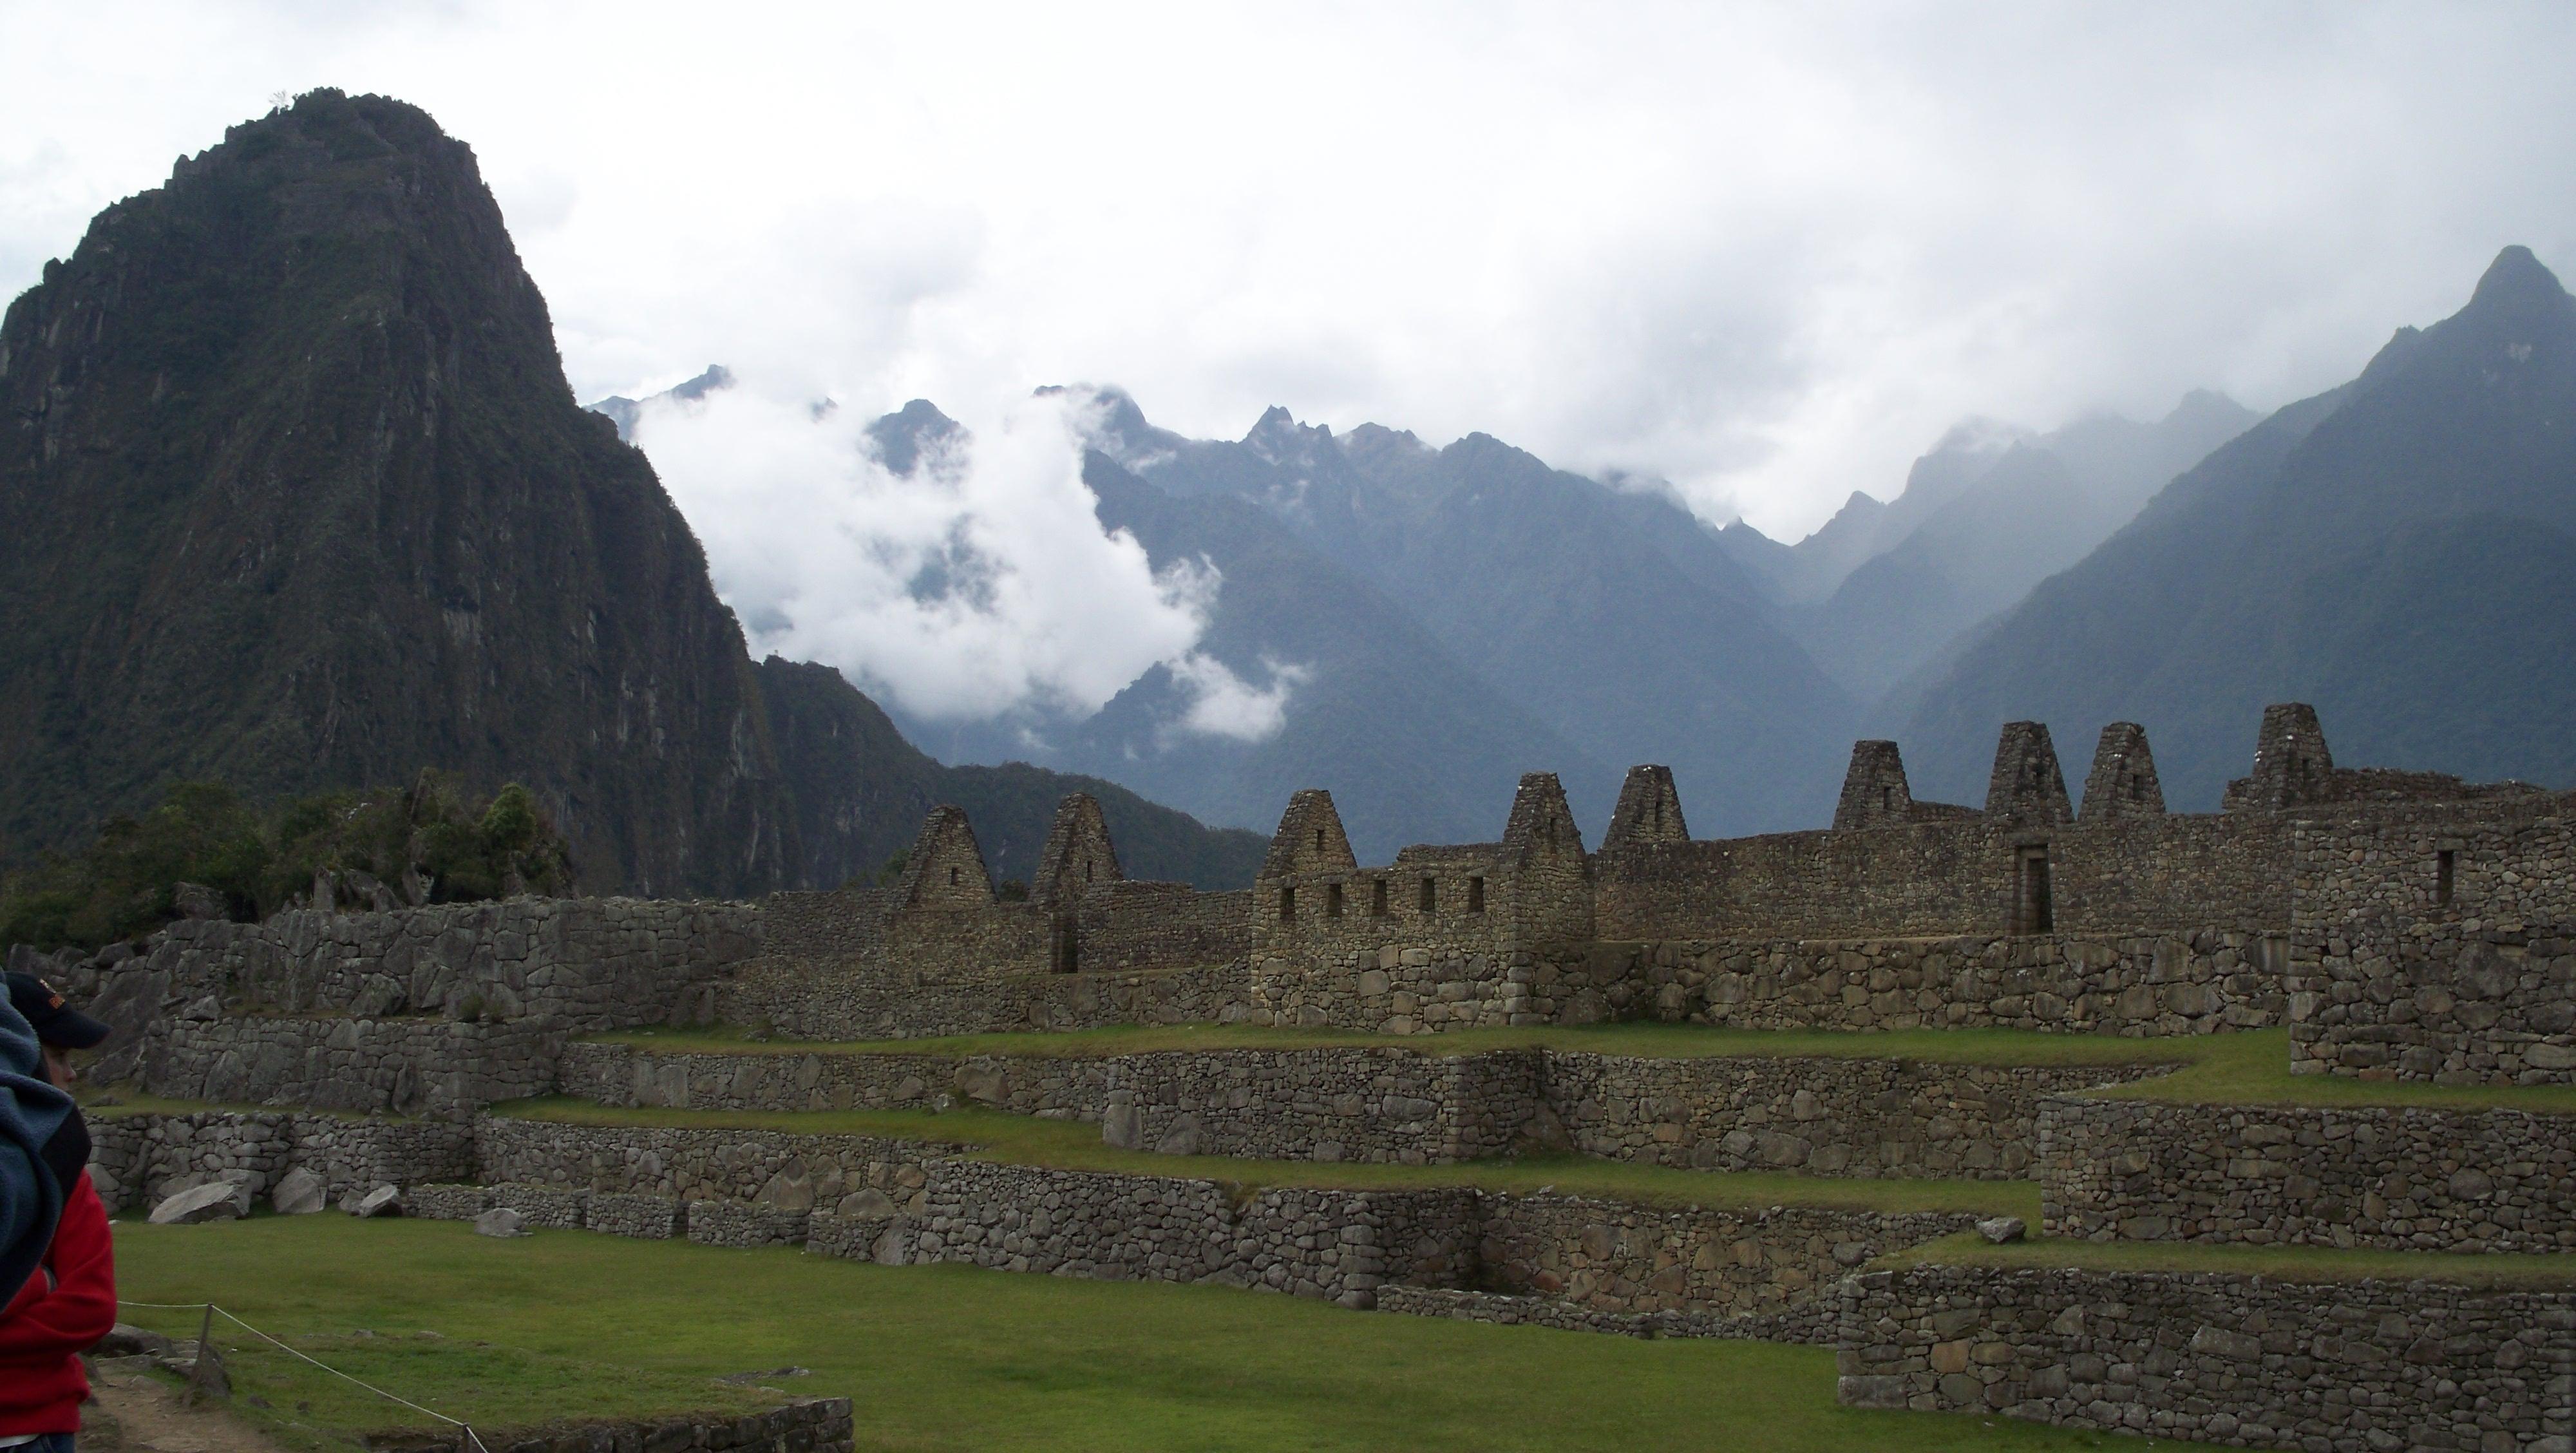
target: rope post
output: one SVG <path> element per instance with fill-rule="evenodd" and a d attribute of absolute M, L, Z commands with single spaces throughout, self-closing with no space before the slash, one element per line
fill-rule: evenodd
<path fill-rule="evenodd" d="M 229 1382 L 211 1338 L 211 1330 L 216 1308 L 209 1301 L 205 1306 L 197 1347 L 197 1355 L 191 1370 L 187 1397 L 191 1404 L 230 1397 Z"/>

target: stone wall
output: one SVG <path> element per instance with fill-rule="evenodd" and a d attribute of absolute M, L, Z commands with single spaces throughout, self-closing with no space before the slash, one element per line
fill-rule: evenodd
<path fill-rule="evenodd" d="M 1073 962 L 1055 965 L 1062 972 L 1122 972 L 1223 964 L 1239 961 L 1249 947 L 1253 904 L 1250 890 L 1202 893 L 1184 884 L 1121 881 L 1088 888 L 1071 898 L 1075 934 Z"/>
<path fill-rule="evenodd" d="M 1665 1208 L 1569 1196 L 1545 1195 L 1483 1197 L 1478 1281 L 1485 1289 L 1544 1296 L 1590 1311 L 1624 1313 L 1692 1310 L 1727 1315 L 1775 1313 L 1809 1298 L 1855 1268 L 1883 1254 L 1971 1228 L 1975 1217 L 1956 1213 L 1885 1214 L 1820 1208 L 1778 1207 L 1758 1211 L 1692 1207 Z"/>
<path fill-rule="evenodd" d="M 1367 1306 L 1383 1281 L 1536 1294 L 1598 1313 L 1682 1312 L 1702 1318 L 1806 1315 L 1812 1294 L 1845 1268 L 1967 1227 L 1965 1214 L 1893 1215 L 1797 1208 L 1760 1211 L 1655 1208 L 1548 1194 L 1518 1197 L 1453 1187 L 1393 1191 L 1247 1186 L 1193 1177 L 1062 1170 L 990 1163 L 938 1144 L 750 1130 L 607 1127 L 486 1119 L 475 1142 L 481 1180 L 495 1184 L 485 1202 L 458 1200 L 456 1214 L 533 1195 L 586 1190 L 585 1225 L 620 1234 L 670 1235 L 684 1212 L 688 1235 L 725 1244 L 771 1244 L 803 1238 L 816 1251 L 895 1264 L 957 1261 L 1010 1270 L 1267 1287 Z"/>
<path fill-rule="evenodd" d="M 784 1211 L 908 1205 L 926 1182 L 924 1164 L 961 1151 L 962 1147 L 864 1136 L 688 1127 L 593 1126 L 487 1117 L 476 1124 L 475 1157 L 482 1181 L 589 1189 L 595 1196 L 641 1195 L 675 1203 L 714 1200 L 745 1202 Z"/>
<path fill-rule="evenodd" d="M 1856 1406 L 1994 1412 L 2040 1422 L 2249 1446 L 2300 1449 L 2456 1449 L 2495 1453 L 2564 1449 L 2576 1428 L 2569 1379 L 2576 1371 L 2576 1292 L 2479 1290 L 2420 1281 L 2307 1284 L 2229 1275 L 1926 1267 L 1861 1275 L 1841 1285 L 1840 1400 Z"/>
<path fill-rule="evenodd" d="M 2046 848 L 2056 931 L 2100 935 L 2193 929 L 2212 925 L 2243 930 L 2280 929 L 2290 922 L 2289 830 L 2285 819 L 2263 813 L 2219 816 L 2139 816 L 2091 824 L 2030 825 L 1977 816 L 1846 831 L 1804 831 L 1728 840 L 1644 842 L 1602 854 L 1596 866 L 1597 934 L 1607 941 L 1763 937 L 1828 939 L 1867 935 L 1923 937 L 2012 931 L 2022 849 Z"/>
<path fill-rule="evenodd" d="M 2292 957 L 2291 1039 L 2294 1070 L 2455 1083 L 2576 1083 L 2576 794 L 2530 794 L 2494 800 L 2349 809 L 2300 824 L 2297 853 L 2299 891 Z"/>
<path fill-rule="evenodd" d="M 224 1104 L 292 1104 L 328 1110 L 453 1115 L 501 1101 L 552 1092 L 566 1031 L 548 1021 L 463 1022 L 431 1017 L 393 1018 L 249 1016 L 176 1020 L 145 1044 L 140 1083 L 152 1095 Z"/>
<path fill-rule="evenodd" d="M 1706 1170 L 1787 1171 L 1826 1176 L 2021 1179 L 2035 1162 L 2040 1104 L 2051 1093 L 2136 1079 L 2166 1071 L 2166 1066 L 1979 1066 L 1907 1060 L 1806 1057 L 1652 1058 L 1552 1051 L 1545 1056 L 1544 1096 L 1573 1149 L 1585 1154 Z"/>
<path fill-rule="evenodd" d="M 1187 968 L 1129 972 L 1020 974 L 966 983 L 926 984 L 880 961 L 831 961 L 772 957 L 752 962 L 721 986 L 716 1012 L 727 1023 L 766 1026 L 794 1038 L 827 1041 L 909 1038 L 995 1032 L 1056 1031 L 1130 1024 L 1200 1023 L 1242 1018 L 1244 968 L 1240 961 Z"/>
<path fill-rule="evenodd" d="M 1397 1034 L 1427 1033 L 1464 1028 L 1580 1022 L 1586 1018 L 1572 993 L 1582 982 L 1565 974 L 1556 958 L 1525 949 L 1502 949 L 1470 939 L 1407 945 L 1395 943 L 1343 950 L 1320 946 L 1303 953 L 1264 953 L 1251 960 L 1244 1022 L 1288 1026 L 1331 1027 Z"/>
<path fill-rule="evenodd" d="M 661 1053 L 624 1045 L 589 1044 L 566 1049 L 562 1091 L 612 1105 L 765 1111 L 914 1107 L 971 1101 L 1018 1113 L 1101 1122 L 1109 1143 L 1132 1148 L 1259 1158 L 1447 1163 L 1503 1153 L 1525 1140 L 1615 1159 L 1719 1170 L 1793 1170 L 1818 1176 L 2024 1178 L 2035 1161 L 2038 1107 L 2044 1095 L 2164 1073 L 2164 1065 L 1986 1066 L 1821 1057 L 1651 1057 L 1524 1049 L 1447 1056 L 1393 1048 L 1237 1049 L 1076 1058 L 771 1051 L 739 1054 Z"/>
<path fill-rule="evenodd" d="M 1742 1028 L 1850 1030 L 1993 1027 L 2142 1036 L 2168 1036 L 2273 1026 L 2286 1012 L 2287 944 L 2279 935 L 2205 929 L 2162 936 L 1986 935 L 1941 939 L 1737 940 L 1596 946 L 1582 968 L 1619 1012 Z"/>
<path fill-rule="evenodd" d="M 1369 1306 L 1380 1282 L 1393 1278 L 1455 1279 L 1473 1258 L 1476 1194 L 1464 1190 L 1373 1192 L 1289 1187 L 1239 1190 L 1216 1182 L 1058 1170 L 954 1160 L 938 1162 L 918 1210 L 890 1217 L 816 1216 L 812 1249 L 890 1263 L 963 1262 L 1000 1269 L 1119 1280 L 1144 1279 L 1246 1286 Z"/>
<path fill-rule="evenodd" d="M 796 1453 L 851 1453 L 855 1443 L 852 1404 L 849 1398 L 801 1399 L 767 1411 L 729 1416 L 683 1416 L 647 1421 L 552 1424 L 524 1429 L 481 1428 L 471 1440 L 464 1431 L 369 1435 L 363 1446 L 378 1453 L 592 1453 Z"/>
<path fill-rule="evenodd" d="M 1597 1310 L 1550 1297 L 1388 1283 L 1378 1288 L 1375 1311 L 1639 1338 L 1724 1338 L 1833 1346 L 1838 1310 L 1826 1296 L 1811 1297 L 1775 1312 L 1740 1314 L 1712 1311 L 1613 1312 Z"/>
<path fill-rule="evenodd" d="M 263 1195 L 289 1170 L 301 1167 L 320 1177 L 330 1198 L 387 1183 L 400 1185 L 471 1177 L 476 1166 L 472 1128 L 457 1122 L 362 1120 L 310 1112 L 184 1112 L 180 1113 L 92 1113 L 88 1121 L 93 1138 L 92 1179 L 108 1210 L 148 1209 L 170 1194 L 219 1179 L 234 1179 Z"/>
<path fill-rule="evenodd" d="M 169 925 L 152 953 L 120 965 L 116 973 L 164 973 L 173 992 L 215 996 L 228 1010 L 290 1014 L 431 1015 L 452 1019 L 549 1019 L 585 1033 L 670 1019 L 688 991 L 758 951 L 759 913 L 748 905 L 620 898 L 518 899 L 355 914 L 290 909 L 257 924 L 188 919 Z"/>
<path fill-rule="evenodd" d="M 2576 1252 L 2576 1116 L 2357 1107 L 2228 1106 L 2054 1097 L 2041 1103 L 2038 1125 L 2044 1225 L 2048 1233 L 2100 1240 L 2188 1240 L 2474 1252 Z"/>

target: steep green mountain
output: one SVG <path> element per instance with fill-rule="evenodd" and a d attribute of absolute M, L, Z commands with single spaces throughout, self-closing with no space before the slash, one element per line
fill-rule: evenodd
<path fill-rule="evenodd" d="M 13 303 L 0 330 L 0 393 L 14 427 L 0 453 L 0 759 L 0 823 L 14 852 L 78 840 L 108 811 L 137 809 L 171 776 L 224 780 L 255 799 L 401 780 L 432 764 L 483 784 L 525 779 L 564 827 L 586 882 L 656 891 L 749 889 L 792 877 L 795 848 L 740 633 L 709 587 L 701 551 L 642 458 L 571 400 L 544 303 L 518 261 L 469 149 L 400 102 L 319 91 L 181 162 L 168 183 L 103 211 L 74 254 Z"/>
<path fill-rule="evenodd" d="M 1017 761 L 998 766 L 945 766 L 911 746 L 888 716 L 833 668 L 771 656 L 759 665 L 759 676 L 783 773 L 797 785 L 798 831 L 806 846 L 805 882 L 823 887 L 874 874 L 894 853 L 909 846 L 930 806 L 947 802 L 966 808 L 994 878 L 1027 880 L 1048 833 L 1058 801 L 1069 792 L 1089 792 L 1099 803 L 1129 878 L 1188 882 L 1210 889 L 1248 885 L 1267 851 L 1267 835 L 1245 830 L 1210 829 L 1184 813 L 1152 803 L 1123 786 L 1099 778 L 1054 772 Z"/>
<path fill-rule="evenodd" d="M 409 779 L 436 766 L 480 791 L 525 781 L 564 833 L 585 887 L 736 893 L 836 879 L 917 824 L 918 753 L 858 730 L 845 757 L 823 724 L 883 716 L 838 677 L 771 687 L 710 585 L 702 552 L 643 457 L 568 392 L 544 302 L 521 266 L 469 149 L 404 103 L 317 90 L 178 165 L 168 184 L 111 206 L 0 322 L 0 616 L 0 858 L 85 842 L 107 814 L 142 810 L 174 779 L 224 781 L 253 802 Z M 773 734 L 772 694 L 794 697 L 792 752 Z M 1230 839 L 1175 854 L 1230 862 Z"/>
<path fill-rule="evenodd" d="M 2212 808 L 2226 778 L 2244 772 L 2262 704 L 2292 698 L 2317 704 L 2339 754 L 2484 779 L 2512 776 L 2554 785 L 2576 780 L 2576 675 L 2576 495 L 2576 303 L 2525 248 L 2498 256 L 2463 311 L 2425 330 L 2402 329 L 2352 384 L 2283 409 L 2172 482 L 2137 519 L 2073 568 L 2042 583 L 1923 687 L 1902 734 L 1923 791 L 1959 793 L 1983 776 L 1995 721 L 2032 717 L 2079 741 L 2106 720 L 2138 720 L 2150 730 L 2168 797 L 2177 807 Z"/>

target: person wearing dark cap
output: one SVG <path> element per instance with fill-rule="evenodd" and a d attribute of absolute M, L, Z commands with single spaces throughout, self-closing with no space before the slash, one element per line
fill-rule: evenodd
<path fill-rule="evenodd" d="M 68 1053 L 96 1047 L 109 1033 L 108 1025 L 70 1008 L 61 995 L 31 974 L 7 974 L 9 1016 L 31 1027 L 50 1088 L 63 1097 L 67 1112 L 37 1152 L 42 1171 L 60 1189 L 58 1218 L 36 1268 L 0 1311 L 0 1453 L 70 1453 L 89 1390 L 80 1356 L 113 1329 L 116 1309 L 112 1247 L 105 1210 L 88 1175 L 89 1136 L 67 1093 L 76 1079 Z"/>

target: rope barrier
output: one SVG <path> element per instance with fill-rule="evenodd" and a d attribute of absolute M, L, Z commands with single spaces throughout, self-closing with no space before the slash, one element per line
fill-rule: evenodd
<path fill-rule="evenodd" d="M 162 1304 L 119 1299 L 118 1306 L 159 1310 L 209 1310 L 254 1335 L 299 1359 L 380 1397 L 458 1428 L 477 1453 L 490 1453 L 470 1424 L 408 1400 L 322 1362 L 248 1322 L 229 1310 L 210 1302 L 183 1304 Z"/>

